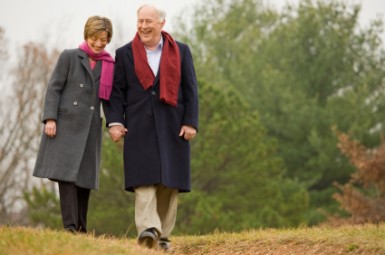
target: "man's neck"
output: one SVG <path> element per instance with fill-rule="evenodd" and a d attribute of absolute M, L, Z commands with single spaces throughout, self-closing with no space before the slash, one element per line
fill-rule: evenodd
<path fill-rule="evenodd" d="M 144 45 L 144 46 L 147 50 L 152 51 L 156 49 L 161 41 L 161 37 L 160 35 L 159 40 L 156 41 L 158 42 L 152 45 Z"/>

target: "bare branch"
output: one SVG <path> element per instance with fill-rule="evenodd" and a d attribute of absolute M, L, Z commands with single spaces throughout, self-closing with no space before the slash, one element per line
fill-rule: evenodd
<path fill-rule="evenodd" d="M 30 189 L 32 185 L 31 178 L 32 170 L 38 147 L 42 125 L 41 124 L 41 114 L 45 91 L 54 63 L 58 56 L 58 51 L 53 51 L 49 54 L 43 46 L 32 43 L 28 43 L 23 47 L 16 67 L 8 74 L 11 81 L 10 85 L 11 89 L 10 93 L 5 99 L 0 102 L 0 140 L 1 144 L 0 149 L 0 224 L 7 220 L 7 217 L 21 197 L 24 191 Z M 2 49 L 2 34 L 0 29 L 0 49 Z"/>

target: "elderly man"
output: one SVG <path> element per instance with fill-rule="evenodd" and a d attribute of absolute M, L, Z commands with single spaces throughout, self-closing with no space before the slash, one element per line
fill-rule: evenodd
<path fill-rule="evenodd" d="M 169 34 L 162 30 L 165 24 L 165 12 L 152 5 L 142 5 L 137 12 L 137 33 L 132 41 L 116 50 L 116 64 L 114 81 L 110 101 L 105 102 L 104 108 L 110 135 L 114 141 L 119 141 L 124 135 L 124 156 L 125 190 L 135 192 L 135 221 L 138 233 L 138 243 L 147 247 L 152 248 L 159 246 L 167 251 L 170 243 L 169 237 L 175 225 L 177 208 L 177 200 L 179 192 L 190 192 L 190 146 L 189 141 L 196 136 L 198 127 L 198 105 L 197 82 L 191 54 L 188 46 L 173 39 Z"/>

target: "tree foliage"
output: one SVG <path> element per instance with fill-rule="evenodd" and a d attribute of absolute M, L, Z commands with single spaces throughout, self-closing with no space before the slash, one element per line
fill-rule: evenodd
<path fill-rule="evenodd" d="M 216 84 L 220 87 L 232 87 L 259 113 L 260 119 L 267 130 L 268 135 L 276 138 L 279 156 L 283 158 L 287 176 L 300 182 L 307 187 L 311 195 L 311 208 L 307 217 L 311 225 L 324 219 L 318 209 L 333 211 L 337 209 L 337 205 L 331 197 L 335 189 L 333 185 L 334 181 L 346 182 L 353 170 L 345 158 L 341 157 L 336 146 L 337 140 L 330 128 L 335 125 L 341 130 L 352 133 L 366 144 L 371 145 L 378 143 L 378 134 L 384 126 L 383 76 L 385 75 L 385 56 L 379 36 L 383 24 L 379 21 L 372 22 L 368 28 L 362 28 L 358 22 L 361 6 L 340 1 L 314 0 L 301 0 L 298 5 L 288 5 L 280 12 L 267 7 L 260 0 L 211 0 L 197 7 L 194 11 L 190 30 L 186 24 L 181 26 L 178 36 L 191 45 L 197 65 L 197 73 L 209 83 Z"/>
<path fill-rule="evenodd" d="M 221 230 L 236 231 L 257 227 L 273 227 L 294 226 L 300 224 L 303 220 L 303 213 L 307 208 L 307 193 L 299 184 L 284 177 L 284 167 L 280 158 L 275 155 L 276 145 L 273 139 L 269 138 L 258 116 L 238 94 L 234 89 L 225 88 L 221 89 L 202 81 L 199 83 L 200 105 L 200 123 L 201 129 L 192 145 L 192 172 L 193 190 L 191 194 L 181 194 L 178 216 L 177 229 L 184 233 L 207 233 L 217 229 Z"/>
<path fill-rule="evenodd" d="M 40 187 L 33 187 L 31 192 L 24 192 L 24 198 L 28 206 L 29 215 L 28 213 L 29 220 L 29 224 L 36 226 L 40 226 L 47 227 L 53 229 L 61 229 L 63 226 L 61 217 L 60 206 L 60 202 L 56 194 L 55 190 L 50 190 L 44 185 Z"/>
<path fill-rule="evenodd" d="M 328 222 L 334 224 L 343 224 L 348 223 L 352 224 L 375 223 L 379 223 L 385 221 L 385 143 L 383 140 L 378 147 L 371 149 L 367 148 L 357 141 L 351 139 L 346 133 L 337 132 L 339 140 L 338 146 L 341 151 L 349 160 L 356 170 L 351 176 L 350 180 L 344 184 L 335 183 L 339 191 L 335 193 L 333 197 L 337 200 L 343 210 L 347 213 L 349 217 L 331 216 Z"/>

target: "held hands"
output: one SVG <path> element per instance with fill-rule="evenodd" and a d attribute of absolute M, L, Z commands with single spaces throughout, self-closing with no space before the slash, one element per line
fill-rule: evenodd
<path fill-rule="evenodd" d="M 44 131 L 47 136 L 51 138 L 54 138 L 56 134 L 56 121 L 51 119 L 49 120 L 47 120 L 45 124 L 45 128 Z"/>
<path fill-rule="evenodd" d="M 117 125 L 109 128 L 109 131 L 108 129 L 111 139 L 115 142 L 119 142 L 122 137 L 124 137 L 128 130 L 121 125 Z M 195 128 L 191 127 L 192 126 L 183 125 L 181 128 L 179 135 L 181 137 L 186 140 L 190 140 L 194 138 L 195 137 L 197 132 Z"/>
<path fill-rule="evenodd" d="M 119 142 L 122 137 L 124 137 L 128 130 L 122 125 L 118 125 L 110 127 L 108 131 L 112 140 L 115 142 Z"/>
<path fill-rule="evenodd" d="M 194 138 L 195 137 L 197 132 L 196 129 L 191 126 L 183 125 L 181 128 L 179 135 L 181 137 L 186 140 L 190 140 Z"/>

